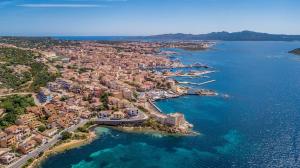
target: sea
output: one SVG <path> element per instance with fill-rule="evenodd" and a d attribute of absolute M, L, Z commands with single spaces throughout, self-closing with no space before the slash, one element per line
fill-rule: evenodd
<path fill-rule="evenodd" d="M 95 128 L 98 138 L 89 144 L 51 156 L 40 165 L 41 168 L 175 168 L 293 168 L 300 167 L 300 57 L 287 52 L 300 46 L 300 42 L 262 42 L 246 41 L 226 42 L 220 41 L 211 49 L 203 51 L 189 51 L 178 49 L 164 49 L 178 52 L 171 59 L 177 59 L 187 65 L 198 63 L 202 63 L 213 67 L 216 72 L 201 78 L 197 77 L 177 77 L 176 80 L 183 82 L 200 83 L 210 80 L 217 80 L 205 85 L 185 84 L 194 88 L 212 89 L 218 92 L 218 96 L 210 97 L 192 96 L 185 96 L 177 98 L 157 101 L 156 103 L 164 113 L 182 112 L 188 121 L 194 125 L 193 129 L 200 134 L 196 136 L 170 136 L 157 133 L 128 133 L 104 127 Z M 195 68 L 191 70 L 199 70 Z"/>

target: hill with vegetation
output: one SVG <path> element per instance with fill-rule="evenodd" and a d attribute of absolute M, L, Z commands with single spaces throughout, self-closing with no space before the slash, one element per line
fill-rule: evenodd
<path fill-rule="evenodd" d="M 50 81 L 54 80 L 56 74 L 52 74 L 48 72 L 48 68 L 45 64 L 40 61 L 41 56 L 39 53 L 28 50 L 25 50 L 12 47 L 7 47 L 1 46 L 0 49 L 0 89 L 10 89 L 14 91 L 38 91 L 40 87 L 44 86 Z"/>
<path fill-rule="evenodd" d="M 22 96 L 14 95 L 15 96 L 11 96 L 4 98 L 0 98 L 0 110 L 1 108 L 4 112 L 0 114 L 0 128 L 4 128 L 13 124 L 14 124 L 18 117 L 19 116 L 23 114 L 25 114 L 27 106 L 28 107 L 30 107 L 35 105 L 33 98 L 32 99 L 31 95 L 26 96 Z"/>
<path fill-rule="evenodd" d="M 221 32 L 214 32 L 206 34 L 200 34 L 196 35 L 190 34 L 184 34 L 180 33 L 176 34 L 167 34 L 150 36 L 144 37 L 144 39 L 153 40 L 212 40 L 233 41 L 293 41 L 300 40 L 300 35 L 294 35 L 274 34 L 262 33 L 250 31 L 234 32 L 230 33 L 225 31 Z"/>

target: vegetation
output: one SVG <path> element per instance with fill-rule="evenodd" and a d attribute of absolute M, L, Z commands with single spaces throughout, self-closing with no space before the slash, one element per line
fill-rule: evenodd
<path fill-rule="evenodd" d="M 91 121 L 87 122 L 84 126 L 78 128 L 77 131 L 85 133 L 88 133 L 88 129 L 93 125 L 95 124 Z"/>
<path fill-rule="evenodd" d="M 147 109 L 142 106 L 138 106 L 138 110 L 139 109 L 144 112 L 147 113 L 149 112 Z"/>
<path fill-rule="evenodd" d="M 87 133 L 88 131 L 89 130 L 85 127 L 80 127 L 76 129 L 80 132 Z"/>
<path fill-rule="evenodd" d="M 0 65 L 0 82 L 2 87 L 9 88 L 16 90 L 18 90 L 25 87 L 23 85 L 30 81 L 28 89 L 30 91 L 38 91 L 40 87 L 46 86 L 47 83 L 54 80 L 56 78 L 56 74 L 50 74 L 46 65 L 37 61 L 41 54 L 28 50 L 23 50 L 15 48 L 5 47 L 0 47 L 0 62 L 3 62 Z M 14 68 L 19 65 L 25 69 L 20 72 L 16 72 L 18 68 Z"/>
<path fill-rule="evenodd" d="M 14 124 L 18 117 L 20 115 L 24 114 L 27 107 L 34 106 L 35 104 L 33 98 L 30 96 L 21 96 L 16 95 L 1 99 L 0 100 L 0 108 L 2 108 L 5 110 L 5 114 L 4 117 L 0 118 L 0 128 L 4 128 Z"/>
<path fill-rule="evenodd" d="M 69 131 L 65 131 L 61 133 L 62 137 L 62 140 L 67 140 L 71 138 L 72 138 L 72 133 L 68 132 Z"/>
<path fill-rule="evenodd" d="M 44 126 L 39 126 L 38 129 L 39 132 L 44 132 L 46 129 L 46 127 Z"/>
<path fill-rule="evenodd" d="M 65 101 L 69 99 L 69 97 L 65 95 L 61 97 L 60 100 L 61 101 Z"/>
<path fill-rule="evenodd" d="M 87 72 L 94 69 L 88 68 L 82 67 L 84 68 L 79 68 L 78 72 L 79 74 Z"/>
<path fill-rule="evenodd" d="M 108 101 L 108 97 L 112 94 L 108 93 L 105 93 L 101 95 L 100 100 L 103 104 L 101 108 L 100 106 L 100 110 L 108 110 L 109 108 L 108 103 L 109 105 Z"/>
<path fill-rule="evenodd" d="M 31 158 L 26 162 L 26 164 L 22 166 L 22 168 L 26 168 L 30 166 L 29 165 L 35 160 L 32 158 Z"/>
<path fill-rule="evenodd" d="M 145 122 L 144 123 L 145 126 L 150 127 L 156 130 L 167 131 L 168 127 L 164 125 L 157 122 L 154 118 L 151 118 Z"/>
<path fill-rule="evenodd" d="M 12 44 L 13 45 L 18 46 L 16 47 L 31 48 L 46 49 L 52 46 L 59 45 L 67 46 L 71 44 L 71 42 L 63 40 L 58 40 L 53 38 L 47 37 L 0 37 L 0 43 Z M 73 45 L 76 45 L 77 42 L 72 42 Z"/>

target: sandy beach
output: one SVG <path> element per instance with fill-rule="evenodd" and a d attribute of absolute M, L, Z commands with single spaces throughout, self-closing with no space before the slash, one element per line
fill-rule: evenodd
<path fill-rule="evenodd" d="M 71 149 L 76 148 L 89 143 L 94 140 L 97 136 L 95 132 L 94 131 L 90 131 L 87 136 L 87 138 L 83 139 L 76 139 L 68 140 L 59 144 L 58 144 L 46 151 L 44 153 L 41 157 L 35 159 L 28 167 L 29 168 L 34 168 L 38 167 L 41 162 L 49 157 L 49 156 L 54 155 L 58 153 L 60 153 Z"/>

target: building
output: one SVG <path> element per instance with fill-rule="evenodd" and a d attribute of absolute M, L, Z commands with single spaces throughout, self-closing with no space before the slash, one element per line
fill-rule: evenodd
<path fill-rule="evenodd" d="M 16 158 L 16 155 L 13 153 L 6 153 L 2 155 L 1 154 L 0 159 L 1 163 L 5 164 L 9 164 L 13 162 Z"/>
<path fill-rule="evenodd" d="M 31 107 L 27 107 L 26 110 L 27 113 L 32 113 L 39 117 L 44 117 L 44 116 L 41 106 L 33 106 Z"/>
<path fill-rule="evenodd" d="M 30 152 L 37 146 L 37 142 L 36 141 L 32 139 L 33 140 L 30 140 L 18 146 L 18 149 L 21 153 L 26 154 Z"/>
<path fill-rule="evenodd" d="M 16 145 L 17 141 L 16 142 L 16 137 L 13 135 L 8 135 L 8 134 L 4 132 L 0 132 L 0 145 L 3 149 L 4 148 L 10 147 Z"/>
<path fill-rule="evenodd" d="M 111 112 L 109 111 L 102 111 L 98 113 L 98 117 L 101 118 L 109 118 L 111 116 Z"/>
<path fill-rule="evenodd" d="M 39 134 L 34 137 L 32 138 L 40 144 L 45 144 L 47 142 L 47 138 Z"/>
<path fill-rule="evenodd" d="M 72 87 L 71 86 L 72 81 L 66 80 L 61 78 L 57 78 L 59 79 L 56 79 L 56 83 L 58 83 L 61 87 L 62 88 L 66 90 L 68 90 Z"/>
<path fill-rule="evenodd" d="M 119 112 L 114 112 L 111 118 L 113 120 L 120 120 L 125 118 L 125 114 L 123 112 L 117 111 Z"/>
<path fill-rule="evenodd" d="M 124 89 L 123 89 L 122 93 L 124 98 L 130 100 L 134 99 L 133 93 L 130 89 L 126 88 Z"/>
<path fill-rule="evenodd" d="M 92 113 L 87 111 L 83 112 L 80 114 L 80 117 L 84 119 L 88 119 L 92 117 Z"/>
<path fill-rule="evenodd" d="M 38 130 L 39 127 L 44 126 L 45 126 L 41 121 L 35 120 L 28 124 L 29 127 L 34 130 Z"/>
<path fill-rule="evenodd" d="M 20 116 L 18 120 L 16 122 L 17 125 L 27 125 L 31 123 L 32 123 L 32 122 L 37 120 L 37 116 L 33 113 L 27 113 L 29 114 L 24 114 Z"/>
<path fill-rule="evenodd" d="M 183 114 L 179 113 L 171 113 L 173 114 L 168 114 L 166 120 L 165 118 L 164 124 L 172 126 L 179 127 L 185 123 L 186 122 Z"/>
<path fill-rule="evenodd" d="M 58 131 L 59 130 L 55 127 L 53 128 L 52 128 L 43 132 L 42 134 L 48 137 L 51 137 L 55 135 Z"/>
<path fill-rule="evenodd" d="M 48 89 L 44 88 L 40 89 L 42 90 L 37 94 L 37 97 L 41 104 L 42 103 L 46 103 L 51 101 L 53 97 L 52 97 L 51 93 Z"/>
<path fill-rule="evenodd" d="M 124 111 L 127 115 L 131 117 L 138 116 L 139 112 L 139 109 L 134 107 L 132 108 L 126 108 Z"/>
<path fill-rule="evenodd" d="M 5 130 L 5 134 L 6 133 L 8 134 L 7 138 L 8 137 L 11 135 L 15 137 L 17 142 L 20 142 L 27 137 L 31 135 L 30 134 L 31 132 L 29 127 L 24 125 L 16 126 L 18 125 L 13 125 L 9 127 L 8 126 Z"/>
<path fill-rule="evenodd" d="M 48 84 L 47 82 L 47 87 L 50 91 L 55 92 L 59 91 L 60 87 L 60 84 L 59 84 L 55 82 L 49 82 Z"/>

